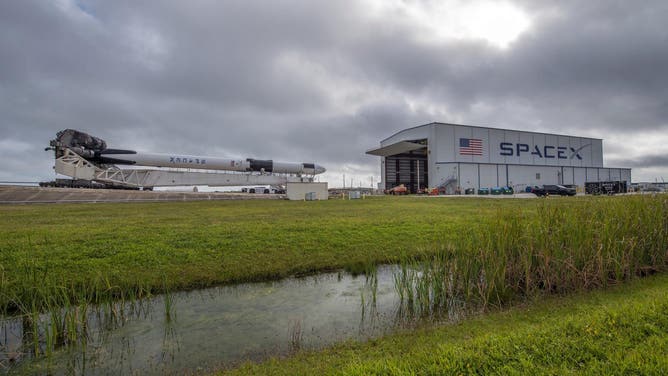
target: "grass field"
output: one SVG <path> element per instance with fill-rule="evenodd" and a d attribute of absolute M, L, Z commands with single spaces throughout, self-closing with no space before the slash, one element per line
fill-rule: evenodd
<path fill-rule="evenodd" d="M 437 318 L 453 302 L 494 310 L 543 297 L 609 286 L 666 270 L 668 263 L 668 195 L 646 196 L 553 198 L 539 200 L 466 198 L 386 197 L 352 201 L 333 200 L 324 202 L 242 201 L 0 206 L 0 314 L 22 314 L 25 326 L 40 334 L 38 312 L 49 312 L 56 325 L 47 325 L 46 342 L 55 343 L 77 333 L 78 305 L 100 304 L 114 300 L 130 301 L 154 293 L 245 281 L 256 281 L 341 268 L 373 272 L 373 264 L 398 263 L 404 267 L 394 281 L 404 309 L 419 317 Z M 324 371 L 331 372 L 344 364 L 346 373 L 409 373 L 414 369 L 468 371 L 467 364 L 493 371 L 508 361 L 513 364 L 509 372 L 530 373 L 535 370 L 550 373 L 570 372 L 580 362 L 597 374 L 616 366 L 632 367 L 624 352 L 612 360 L 603 357 L 615 348 L 649 349 L 635 338 L 649 339 L 654 364 L 646 370 L 639 365 L 631 371 L 655 370 L 665 366 L 657 356 L 665 353 L 666 339 L 651 333 L 665 333 L 665 305 L 651 305 L 644 301 L 629 307 L 629 316 L 617 310 L 615 320 L 624 326 L 610 328 L 605 311 L 584 319 L 565 315 L 566 321 L 553 317 L 550 325 L 526 326 L 521 330 L 513 330 L 519 319 L 512 319 L 486 335 L 474 326 L 470 329 L 478 336 L 462 338 L 460 344 L 434 346 L 439 332 L 393 337 L 379 342 L 390 348 L 387 358 L 368 344 L 340 348 L 344 355 L 314 355 L 315 362 L 323 361 Z M 614 340 L 588 335 L 580 338 L 575 334 L 593 327 L 620 331 Z M 272 363 L 259 371 L 280 373 L 293 366 L 303 373 L 302 365 Z M 568 360 L 558 364 L 558 357 L 537 353 L 555 344 Z M 361 349 L 371 361 L 355 358 L 355 349 Z M 410 352 L 412 361 L 403 358 L 400 351 Z M 635 321 L 649 323 L 647 327 L 635 325 Z M 409 349 L 413 340 L 422 345 Z M 655 281 L 666 285 L 665 276 Z"/>
<path fill-rule="evenodd" d="M 477 375 L 494 374 L 527 375 L 545 374 L 554 375 L 577 374 L 608 375 L 668 375 L 668 275 L 658 275 L 608 289 L 575 294 L 567 297 L 548 297 L 509 309 L 475 317 L 456 324 L 437 327 L 427 327 L 362 343 L 346 343 L 318 352 L 303 352 L 286 359 L 276 359 L 260 364 L 247 364 L 228 373 L 235 375 L 305 375 L 320 374 L 365 375 Z"/>
<path fill-rule="evenodd" d="M 522 207 L 533 211 L 536 205 L 533 201 L 496 200 L 368 199 L 359 201 L 298 202 L 280 201 L 242 201 L 100 204 L 0 206 L 0 270 L 4 289 L 53 279 L 62 285 L 90 285 L 91 281 L 125 288 L 184 289 L 242 281 L 253 281 L 371 263 L 397 261 L 402 254 L 409 254 L 457 239 L 463 231 L 490 217 L 500 208 Z"/>
<path fill-rule="evenodd" d="M 636 273 L 638 268 L 665 267 L 668 238 L 668 200 L 660 197 L 611 197 L 553 198 L 546 200 L 451 198 L 381 198 L 352 201 L 329 200 L 324 202 L 244 201 L 0 206 L 0 310 L 12 310 L 31 301 L 48 299 L 54 292 L 43 287 L 57 287 L 60 296 L 86 300 L 127 293 L 131 296 L 168 289 L 172 291 L 242 281 L 254 281 L 339 268 L 359 269 L 369 264 L 394 262 L 437 255 L 458 255 L 459 259 L 485 259 L 473 272 L 480 272 L 480 266 L 497 264 L 497 255 L 503 256 L 503 262 L 526 268 L 537 268 L 538 276 L 527 274 L 523 278 L 526 289 L 533 288 L 529 280 L 550 278 L 548 267 L 555 261 L 569 261 L 574 272 L 598 275 L 599 283 L 604 283 L 611 266 L 614 273 Z"/>

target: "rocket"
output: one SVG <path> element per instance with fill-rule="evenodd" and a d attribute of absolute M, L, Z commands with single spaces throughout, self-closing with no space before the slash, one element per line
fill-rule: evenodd
<path fill-rule="evenodd" d="M 134 165 L 160 167 L 189 168 L 230 171 L 297 174 L 314 175 L 323 173 L 327 170 L 319 165 L 312 163 L 301 163 L 277 162 L 272 160 L 244 159 L 228 159 L 216 157 L 175 154 L 165 154 L 147 153 L 124 150 L 108 149 L 94 153 L 92 160 L 103 164 Z"/>
<path fill-rule="evenodd" d="M 56 157 L 63 148 L 68 148 L 85 159 L 95 164 L 110 165 L 131 165 L 157 167 L 188 168 L 243 172 L 280 173 L 286 174 L 313 175 L 324 173 L 327 169 L 315 163 L 302 163 L 280 162 L 269 160 L 262 160 L 249 158 L 245 159 L 230 159 L 208 156 L 198 156 L 178 154 L 167 154 L 147 153 L 130 150 L 112 149 L 107 148 L 105 142 L 100 139 L 79 131 L 69 129 L 58 132 L 56 140 L 51 141 L 51 146 L 56 152 Z"/>

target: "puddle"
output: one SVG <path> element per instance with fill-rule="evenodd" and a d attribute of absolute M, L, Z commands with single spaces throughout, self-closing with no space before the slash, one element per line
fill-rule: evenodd
<path fill-rule="evenodd" d="M 362 340 L 392 332 L 404 322 L 404 311 L 394 282 L 400 268 L 393 266 L 381 266 L 373 276 L 355 276 L 345 273 L 335 273 L 263 283 L 245 284 L 158 296 L 147 301 L 128 305 L 91 309 L 78 314 L 86 316 L 85 325 L 78 326 L 79 339 L 44 356 L 50 345 L 43 338 L 52 325 L 46 314 L 39 317 L 40 339 L 37 349 L 31 340 L 29 319 L 6 318 L 0 326 L 0 373 L 55 374 L 173 374 L 189 373 L 234 365 L 245 360 L 261 360 L 273 355 L 287 354 L 297 349 L 315 349 L 346 340 Z"/>

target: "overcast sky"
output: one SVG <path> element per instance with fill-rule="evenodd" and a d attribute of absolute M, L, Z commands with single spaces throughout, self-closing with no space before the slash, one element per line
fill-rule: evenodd
<path fill-rule="evenodd" d="M 605 166 L 633 168 L 633 181 L 654 181 L 668 175 L 668 1 L 559 1 L 339 0 L 267 1 L 5 0 L 0 7 L 0 181 L 39 181 L 53 178 L 53 156 L 42 150 L 60 129 L 75 128 L 102 138 L 111 147 L 157 152 L 315 162 L 327 167 L 330 186 L 341 186 L 343 173 L 366 186 L 380 177 L 379 159 L 363 153 L 400 129 L 436 121 L 603 138 Z"/>

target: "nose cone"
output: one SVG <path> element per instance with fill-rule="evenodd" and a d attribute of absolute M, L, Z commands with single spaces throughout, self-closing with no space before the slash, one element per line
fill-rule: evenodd
<path fill-rule="evenodd" d="M 326 169 L 320 165 L 318 165 L 316 164 L 314 169 L 315 173 L 316 174 L 320 174 L 326 172 Z"/>

